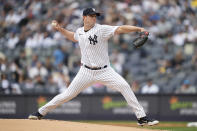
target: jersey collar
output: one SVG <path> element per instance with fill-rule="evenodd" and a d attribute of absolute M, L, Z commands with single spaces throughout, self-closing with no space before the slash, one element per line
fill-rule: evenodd
<path fill-rule="evenodd" d="M 95 23 L 95 24 L 90 30 L 86 31 L 84 29 L 84 25 L 83 28 L 83 32 L 86 33 L 88 32 L 97 26 L 97 23 Z"/>

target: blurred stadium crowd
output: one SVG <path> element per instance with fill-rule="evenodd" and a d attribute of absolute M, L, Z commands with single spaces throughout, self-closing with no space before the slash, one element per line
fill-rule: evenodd
<path fill-rule="evenodd" d="M 72 43 L 66 39 L 58 32 L 52 29 L 51 22 L 54 18 L 65 28 L 74 31 L 82 25 L 82 12 L 85 7 L 94 7 L 103 14 L 98 19 L 98 23 L 113 25 L 121 25 L 125 24 L 139 26 L 143 27 L 150 32 L 150 39 L 146 45 L 139 49 L 135 49 L 131 48 L 132 41 L 136 35 L 135 33 L 124 35 L 116 36 L 111 39 L 109 43 L 109 50 L 111 62 L 111 66 L 128 81 L 131 85 L 135 93 L 197 93 L 197 25 L 197 0 L 104 0 L 4 0 L 0 2 L 0 94 L 22 94 L 43 93 L 56 94 L 64 91 L 72 80 L 80 67 L 80 51 L 77 43 Z M 116 92 L 98 83 L 86 89 L 82 93 L 92 94 L 93 93 L 116 93 Z"/>

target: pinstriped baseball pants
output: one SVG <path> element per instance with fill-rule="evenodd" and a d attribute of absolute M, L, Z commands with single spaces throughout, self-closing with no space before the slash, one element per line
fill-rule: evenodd
<path fill-rule="evenodd" d="M 56 96 L 49 102 L 38 110 L 40 114 L 45 115 L 51 110 L 52 110 L 58 106 L 70 100 L 75 97 L 83 90 L 93 84 L 98 82 L 103 84 L 118 91 L 123 95 L 127 102 L 130 107 L 132 107 L 133 110 L 137 118 L 140 118 L 146 116 L 146 115 L 141 105 L 139 104 L 137 99 L 130 87 L 128 83 L 117 73 L 110 67 L 105 68 L 100 70 L 91 70 L 81 66 L 81 67 L 75 78 L 73 80 L 69 86 L 66 91 Z"/>

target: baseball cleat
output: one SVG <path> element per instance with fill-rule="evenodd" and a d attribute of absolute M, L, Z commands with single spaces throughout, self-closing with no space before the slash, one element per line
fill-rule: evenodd
<path fill-rule="evenodd" d="M 136 123 L 140 126 L 144 126 L 146 124 L 150 126 L 156 125 L 160 122 L 157 120 L 151 119 L 146 116 L 144 117 L 143 117 L 139 119 L 138 118 L 138 123 Z"/>
<path fill-rule="evenodd" d="M 28 116 L 28 119 L 33 120 L 39 120 L 43 118 L 43 115 L 42 115 L 38 112 L 34 113 L 33 113 Z"/>

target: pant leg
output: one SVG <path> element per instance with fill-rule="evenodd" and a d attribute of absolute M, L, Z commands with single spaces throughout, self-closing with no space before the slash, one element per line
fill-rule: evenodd
<path fill-rule="evenodd" d="M 130 107 L 132 107 L 133 111 L 134 111 L 137 118 L 140 118 L 146 116 L 146 115 L 143 108 L 139 103 L 136 97 L 128 83 L 124 80 L 124 78 L 117 73 L 110 67 L 108 68 L 104 71 L 101 73 L 100 74 L 97 79 L 98 80 L 102 83 L 108 87 L 112 88 L 118 91 L 123 95 L 127 102 Z"/>
<path fill-rule="evenodd" d="M 75 97 L 84 89 L 92 84 L 93 78 L 90 72 L 89 72 L 83 67 L 81 67 L 81 68 L 74 79 L 73 80 L 69 86 L 66 90 L 66 91 L 60 94 L 59 94 L 56 96 L 50 101 L 45 105 L 38 110 L 40 114 L 45 115 L 50 111 L 54 109 L 58 106 L 70 100 Z"/>

